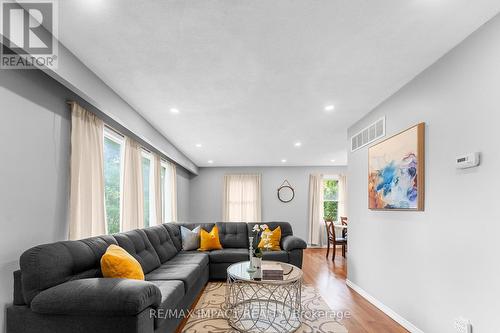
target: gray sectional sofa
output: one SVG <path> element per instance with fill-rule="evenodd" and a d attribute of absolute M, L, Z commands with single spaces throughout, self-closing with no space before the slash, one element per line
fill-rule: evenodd
<path fill-rule="evenodd" d="M 106 235 L 75 241 L 64 241 L 34 247 L 23 253 L 20 259 L 20 270 L 14 273 L 14 296 L 13 305 L 7 308 L 7 333 L 62 333 L 89 332 L 93 333 L 174 332 L 183 318 L 170 315 L 189 309 L 208 281 L 226 279 L 226 268 L 233 263 L 248 260 L 248 244 L 254 223 L 229 223 L 217 222 L 220 240 L 224 249 L 206 252 L 183 251 L 180 233 L 180 225 L 192 229 L 200 224 L 172 223 L 111 235 Z M 146 281 L 102 278 L 100 267 L 100 259 L 110 244 L 116 244 L 122 247 L 139 261 L 145 274 Z M 302 267 L 302 250 L 307 247 L 304 241 L 294 236 L 290 224 L 285 222 L 267 222 L 271 229 L 282 226 L 281 251 L 266 252 L 263 259 L 281 261 Z M 215 223 L 201 224 L 204 230 L 210 231 Z"/>

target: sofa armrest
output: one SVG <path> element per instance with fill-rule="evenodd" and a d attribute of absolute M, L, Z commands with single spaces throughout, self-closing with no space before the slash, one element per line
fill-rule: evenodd
<path fill-rule="evenodd" d="M 307 243 L 303 240 L 296 236 L 291 235 L 284 237 L 282 240 L 282 248 L 286 251 L 290 251 L 296 249 L 303 249 L 307 248 Z"/>
<path fill-rule="evenodd" d="M 114 315 L 127 316 L 136 315 L 149 307 L 158 307 L 161 301 L 161 293 L 158 287 L 151 283 L 138 280 L 103 278 L 90 278 L 70 281 L 45 290 L 36 295 L 31 303 L 31 308 L 34 312 L 42 314 L 65 315 L 83 315 L 106 316 Z"/>

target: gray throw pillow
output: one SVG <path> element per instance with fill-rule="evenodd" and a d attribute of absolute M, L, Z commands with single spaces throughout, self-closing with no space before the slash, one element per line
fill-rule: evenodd
<path fill-rule="evenodd" d="M 200 226 L 197 227 L 192 230 L 189 229 L 185 227 L 181 226 L 180 228 L 182 241 L 182 249 L 185 251 L 193 250 L 197 250 L 199 248 L 200 242 Z"/>

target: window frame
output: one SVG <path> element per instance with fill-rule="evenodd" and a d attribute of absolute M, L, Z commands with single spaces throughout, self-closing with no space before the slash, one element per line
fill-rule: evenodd
<path fill-rule="evenodd" d="M 124 159 L 125 141 L 125 137 L 110 127 L 105 125 L 103 132 L 103 153 L 104 151 L 105 139 L 107 138 L 120 146 L 120 178 L 119 191 L 120 195 L 119 206 L 119 229 L 118 233 L 122 231 L 122 218 L 123 196 L 123 183 Z M 104 192 L 104 201 L 105 205 L 104 209 L 105 217 L 105 222 L 106 234 L 109 234 L 106 204 L 106 200 L 105 191 Z"/>
<path fill-rule="evenodd" d="M 322 207 L 322 211 L 323 219 L 325 216 L 325 212 L 324 203 L 327 202 L 337 202 L 337 216 L 334 222 L 338 222 L 340 220 L 338 215 L 339 195 L 338 190 L 339 180 L 339 176 L 337 175 L 324 175 L 322 178 L 322 186 L 323 194 Z M 325 182 L 331 180 L 336 181 L 337 183 L 337 200 L 335 200 L 325 199 L 324 196 Z"/>
<path fill-rule="evenodd" d="M 105 140 L 108 139 L 120 146 L 120 178 L 119 191 L 120 195 L 119 206 L 119 232 L 123 231 L 122 218 L 123 196 L 123 191 L 125 148 L 125 143 L 126 137 L 111 127 L 105 124 L 103 131 L 103 151 L 104 149 Z M 170 162 L 160 157 L 160 186 L 163 218 L 161 223 L 170 223 L 171 208 L 168 209 L 169 213 L 167 217 L 167 208 L 171 206 L 171 199 L 174 193 L 171 193 L 172 186 L 170 186 Z M 141 158 L 149 159 L 149 226 L 156 225 L 157 220 L 156 211 L 156 207 L 155 171 L 156 164 L 153 153 L 141 145 Z M 106 193 L 104 193 L 104 201 L 105 205 L 104 210 L 105 214 L 106 234 L 109 234 L 108 223 L 106 212 Z M 165 168 L 165 176 L 162 182 L 161 177 L 162 168 Z M 143 224 L 145 228 L 146 216 L 144 216 Z M 166 194 L 167 190 L 170 192 L 168 196 Z M 141 170 L 142 168 L 142 161 L 141 159 Z M 166 202 L 168 198 L 170 201 Z"/>
<path fill-rule="evenodd" d="M 146 226 L 145 222 L 146 222 L 144 215 L 143 227 L 148 227 L 156 224 L 156 222 L 152 220 L 156 219 L 155 204 L 156 200 L 155 195 L 155 190 L 154 186 L 155 180 L 155 166 L 153 154 L 149 151 L 143 147 L 142 148 L 141 155 L 142 159 L 146 159 L 149 160 L 149 190 L 148 188 L 149 194 L 149 224 L 150 225 Z M 144 172 L 143 168 L 142 160 L 141 161 L 141 165 L 142 177 Z M 145 193 L 143 193 L 143 205 L 145 202 Z M 152 222 L 153 221 L 153 225 Z"/>

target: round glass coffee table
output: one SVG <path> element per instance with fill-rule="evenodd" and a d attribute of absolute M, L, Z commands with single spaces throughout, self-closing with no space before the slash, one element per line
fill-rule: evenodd
<path fill-rule="evenodd" d="M 301 325 L 301 302 L 302 270 L 292 264 L 270 261 L 263 261 L 263 263 L 280 264 L 284 271 L 283 280 L 262 280 L 260 269 L 253 273 L 248 273 L 249 261 L 236 263 L 227 268 L 226 300 L 226 316 L 231 327 L 241 332 L 258 333 L 280 333 L 295 332 Z"/>

